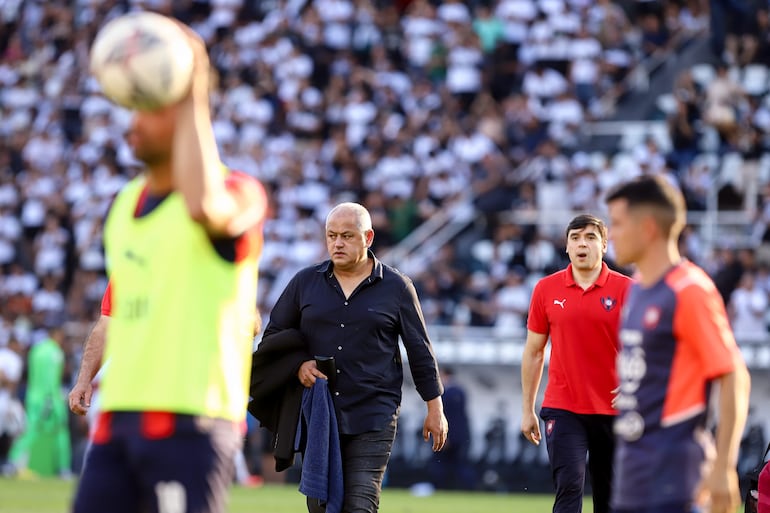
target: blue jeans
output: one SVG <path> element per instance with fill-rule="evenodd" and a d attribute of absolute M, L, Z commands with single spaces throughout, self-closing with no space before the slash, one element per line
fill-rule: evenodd
<path fill-rule="evenodd" d="M 382 430 L 353 435 L 340 435 L 343 468 L 344 498 L 342 513 L 377 513 L 384 474 L 389 460 L 397 429 L 397 418 L 395 415 L 386 427 Z M 319 505 L 317 499 L 307 498 L 308 513 L 325 513 L 325 506 Z"/>

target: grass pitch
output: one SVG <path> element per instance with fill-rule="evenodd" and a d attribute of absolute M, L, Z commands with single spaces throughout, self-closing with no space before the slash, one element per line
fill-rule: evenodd
<path fill-rule="evenodd" d="M 427 497 L 414 497 L 408 490 L 394 489 L 385 489 L 382 494 L 380 513 L 543 513 L 551 510 L 553 497 L 541 495 L 520 495 L 456 492 L 439 492 Z M 56 479 L 28 481 L 0 478 L 0 513 L 64 513 L 70 511 L 70 503 L 75 486 L 74 482 L 63 482 Z M 301 513 L 306 511 L 304 496 L 300 494 L 295 485 L 269 485 L 256 489 L 234 487 L 231 491 L 228 513 Z M 587 499 L 584 511 L 591 511 L 590 499 Z"/>

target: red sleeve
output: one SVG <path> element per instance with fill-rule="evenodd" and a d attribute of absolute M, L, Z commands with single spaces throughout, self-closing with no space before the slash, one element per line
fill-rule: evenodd
<path fill-rule="evenodd" d="M 111 285 L 111 280 L 107 286 L 103 295 L 101 306 L 101 314 L 107 316 L 111 316 L 111 292 L 112 294 Z"/>
<path fill-rule="evenodd" d="M 662 416 L 662 423 L 672 424 L 705 410 L 708 400 L 706 394 L 708 382 L 715 378 L 732 372 L 742 357 L 731 331 L 721 297 L 708 278 L 691 272 L 675 271 L 671 275 L 680 275 L 683 279 L 678 286 L 673 287 L 677 296 L 673 322 L 673 330 L 676 344 Z"/>
<path fill-rule="evenodd" d="M 548 335 L 550 330 L 547 315 L 542 300 L 544 283 L 542 279 L 536 284 L 531 297 L 528 317 L 527 322 L 527 329 L 536 333 Z"/>
<path fill-rule="evenodd" d="M 237 194 L 245 198 L 250 206 L 258 211 L 258 217 L 259 221 L 249 230 L 235 239 L 235 252 L 234 261 L 237 262 L 241 261 L 248 256 L 255 253 L 259 255 L 262 245 L 262 227 L 267 209 L 267 197 L 264 189 L 261 183 L 255 179 L 241 172 L 233 171 L 226 177 L 225 184 L 228 190 Z"/>
<path fill-rule="evenodd" d="M 677 307 L 674 317 L 674 331 L 677 339 L 688 346 L 692 354 L 696 356 L 700 371 L 709 380 L 732 371 L 735 366 L 735 356 L 739 353 L 721 298 L 715 289 L 705 289 L 693 284 L 681 290 L 677 296 Z"/>

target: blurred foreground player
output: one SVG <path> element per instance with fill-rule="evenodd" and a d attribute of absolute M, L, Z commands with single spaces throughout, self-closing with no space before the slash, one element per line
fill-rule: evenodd
<path fill-rule="evenodd" d="M 723 302 L 711 279 L 697 266 L 682 259 L 678 251 L 678 238 L 685 223 L 686 209 L 681 193 L 661 177 L 646 176 L 620 185 L 608 195 L 610 235 L 619 265 L 636 264 L 639 282 L 632 287 L 624 312 L 621 333 L 622 350 L 619 360 L 620 391 L 616 404 L 620 412 L 615 427 L 617 438 L 613 508 L 617 513 L 734 513 L 741 502 L 736 469 L 739 445 L 748 409 L 749 376 L 729 326 Z M 707 427 L 708 402 L 712 383 L 719 386 L 716 444 Z"/>
<path fill-rule="evenodd" d="M 101 409 L 87 460 L 74 502 L 75 513 L 223 512 L 232 475 L 232 461 L 242 442 L 241 423 L 245 418 L 261 235 L 261 224 L 266 206 L 265 192 L 257 182 L 225 169 L 219 159 L 211 124 L 208 100 L 209 75 L 208 60 L 202 40 L 186 29 L 197 58 L 191 90 L 181 102 L 158 110 L 135 112 L 128 138 L 136 157 L 146 163 L 146 173 L 129 183 L 116 198 L 105 227 L 105 245 L 112 283 L 112 307 L 104 358 L 110 362 L 101 384 Z"/>

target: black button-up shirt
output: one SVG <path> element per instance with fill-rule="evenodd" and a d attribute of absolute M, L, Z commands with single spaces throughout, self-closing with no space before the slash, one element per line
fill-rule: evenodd
<path fill-rule="evenodd" d="M 443 394 L 436 361 L 427 333 L 419 301 L 412 281 L 400 272 L 382 263 L 370 252 L 368 256 L 374 260 L 373 272 L 353 292 L 347 300 L 333 272 L 333 264 L 329 261 L 300 270 L 291 280 L 273 308 L 264 336 L 291 328 L 298 329 L 307 341 L 309 355 L 335 357 L 337 373 L 333 396 L 341 434 L 354 434 L 383 429 L 400 407 L 403 369 L 398 341 L 400 336 L 406 350 L 410 368 L 416 388 L 423 400 L 429 401 Z"/>

